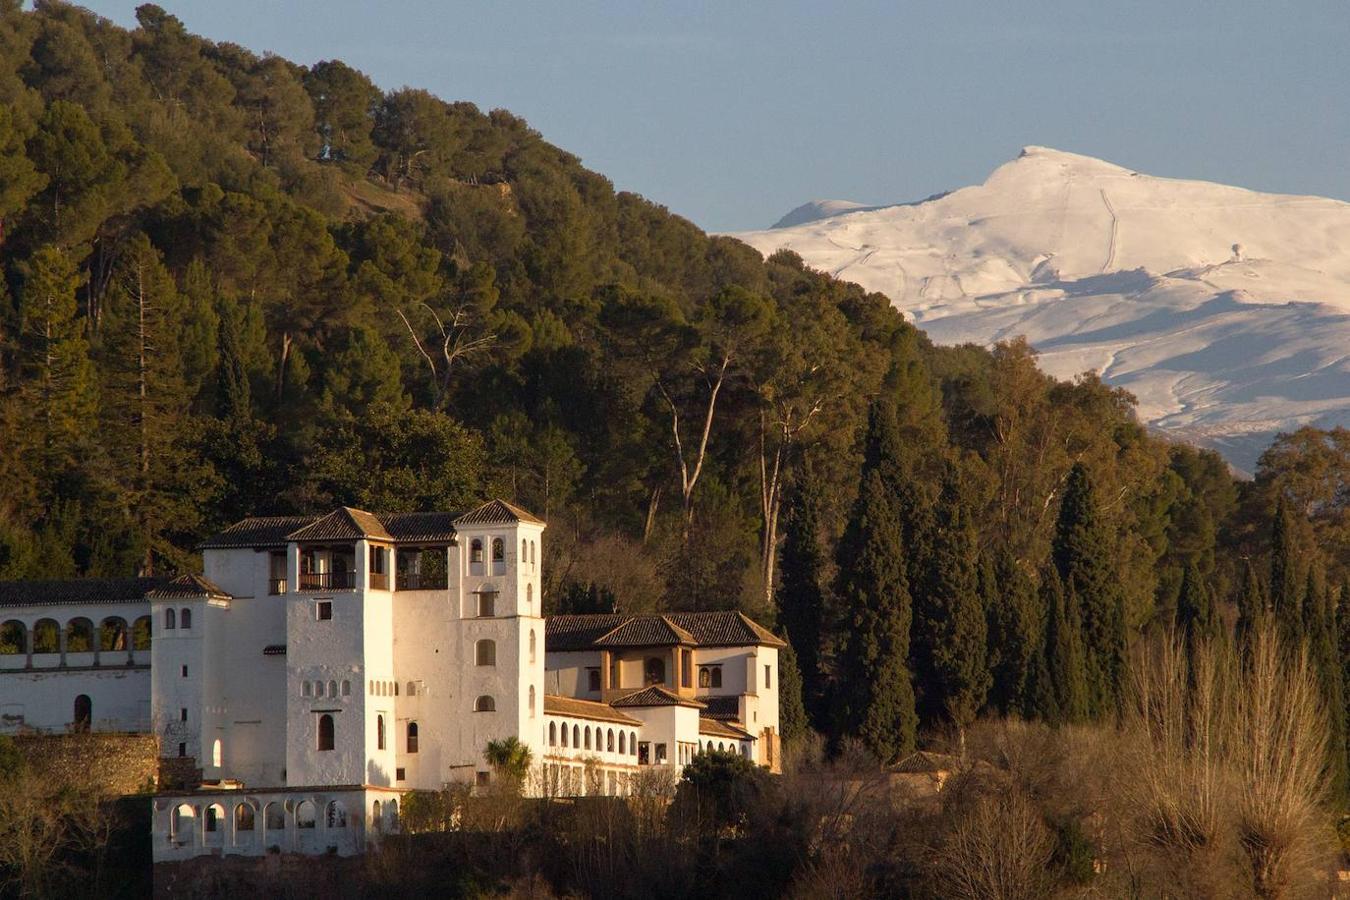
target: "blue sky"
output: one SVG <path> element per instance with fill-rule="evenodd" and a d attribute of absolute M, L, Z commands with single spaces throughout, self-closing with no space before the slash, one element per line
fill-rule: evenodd
<path fill-rule="evenodd" d="M 623 189 L 637 191 L 713 231 L 762 227 L 809 198 L 844 198 L 871 204 L 909 200 L 979 181 L 1030 143 L 1098 156 L 1151 174 L 1212 180 L 1263 190 L 1350 198 L 1350 9 L 1343 0 L 1074 2 L 937 0 L 923 3 L 781 2 L 470 2 L 335 0 L 160 0 L 194 32 L 307 63 L 338 57 L 364 71 L 384 88 L 415 85 L 447 98 L 510 109 Z M 87 0 L 82 4 L 123 24 L 134 25 L 134 0 Z"/>

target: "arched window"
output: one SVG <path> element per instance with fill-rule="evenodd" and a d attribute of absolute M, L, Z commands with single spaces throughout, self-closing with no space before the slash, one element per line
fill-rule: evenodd
<path fill-rule="evenodd" d="M 373 679 L 369 681 L 369 693 L 373 696 L 376 692 L 376 687 Z"/>
<path fill-rule="evenodd" d="M 222 741 L 218 738 L 213 741 L 212 750 L 212 765 L 216 767 L 222 766 Z"/>
<path fill-rule="evenodd" d="M 166 630 L 174 630 L 176 627 L 176 610 L 172 608 L 167 608 L 165 611 L 165 622 L 164 626 Z"/>
<path fill-rule="evenodd" d="M 66 652 L 71 653 L 94 651 L 95 647 L 95 637 L 93 625 L 89 619 L 82 617 L 77 617 L 68 623 L 66 631 Z"/>
<path fill-rule="evenodd" d="M 281 831 L 285 830 L 285 811 L 283 805 L 278 802 L 267 803 L 264 809 L 264 827 L 268 832 Z"/>
<path fill-rule="evenodd" d="M 561 728 L 561 746 L 565 748 L 569 746 L 569 729 L 564 722 Z"/>
<path fill-rule="evenodd" d="M 621 731 L 618 733 L 618 752 L 621 756 L 626 753 L 626 733 Z"/>
<path fill-rule="evenodd" d="M 224 818 L 225 814 L 224 808 L 219 804 L 212 804 L 206 808 L 205 823 L 205 831 L 209 833 L 214 833 L 220 830 L 220 825 Z"/>
<path fill-rule="evenodd" d="M 146 651 L 151 649 L 152 631 L 151 617 L 147 615 L 136 618 L 131 628 L 132 644 L 132 649 L 136 651 Z"/>
<path fill-rule="evenodd" d="M 0 625 L 0 655 L 23 655 L 27 653 L 27 630 L 23 622 L 16 620 L 9 620 Z"/>
<path fill-rule="evenodd" d="M 698 675 L 698 686 L 701 688 L 707 688 L 711 687 L 711 677 L 710 670 L 706 667 L 700 667 Z"/>
<path fill-rule="evenodd" d="M 296 807 L 295 816 L 296 827 L 299 829 L 312 829 L 316 827 L 316 808 L 313 801 L 307 799 L 300 802 Z"/>
<path fill-rule="evenodd" d="M 496 666 L 496 648 L 495 641 L 488 639 L 477 640 L 475 647 L 475 662 L 477 666 Z"/>
<path fill-rule="evenodd" d="M 470 563 L 483 563 L 483 547 L 481 539 L 476 538 L 472 540 L 470 547 Z"/>
<path fill-rule="evenodd" d="M 529 641 L 528 645 L 529 659 L 529 663 L 534 663 L 536 659 L 536 636 L 535 632 L 532 628 L 529 633 Z"/>
<path fill-rule="evenodd" d="M 413 697 L 417 695 L 417 690 L 415 682 L 409 681 L 406 685 L 406 690 L 405 692 L 406 696 Z"/>
<path fill-rule="evenodd" d="M 172 815 L 171 828 L 171 834 L 175 843 L 180 846 L 191 845 L 195 840 L 195 811 L 191 805 L 185 803 L 175 807 Z"/>
<path fill-rule="evenodd" d="M 504 549 L 504 541 L 500 538 L 493 538 L 492 543 L 492 558 L 494 562 L 504 561 L 505 554 Z"/>
<path fill-rule="evenodd" d="M 341 800 L 333 800 L 328 803 L 326 811 L 326 824 L 329 829 L 347 827 L 347 812 L 345 806 Z"/>
<path fill-rule="evenodd" d="M 572 735 L 573 747 L 580 749 L 581 747 L 581 735 L 579 726 L 574 724 L 572 730 Z"/>
<path fill-rule="evenodd" d="M 307 698 L 312 696 L 312 684 L 309 680 L 305 680 L 302 684 L 302 696 Z"/>
<path fill-rule="evenodd" d="M 371 820 L 371 824 L 374 830 L 379 831 L 382 829 L 382 804 L 377 800 L 372 803 Z"/>
<path fill-rule="evenodd" d="M 337 698 L 337 682 L 333 680 L 328 681 L 327 694 L 329 698 Z"/>
<path fill-rule="evenodd" d="M 528 690 L 528 711 L 531 718 L 535 717 L 536 695 L 535 687 L 531 685 Z"/>
<path fill-rule="evenodd" d="M 645 683 L 648 685 L 661 685 L 665 683 L 665 660 L 659 657 L 651 657 L 646 659 L 644 666 Z"/>
<path fill-rule="evenodd" d="M 102 621 L 99 631 L 99 648 L 103 651 L 123 651 L 128 649 L 128 631 L 126 621 L 119 617 L 108 617 Z"/>
<path fill-rule="evenodd" d="M 351 681 L 344 679 L 341 683 L 341 694 L 344 698 L 350 696 L 351 692 Z"/>
<path fill-rule="evenodd" d="M 521 544 L 521 549 L 520 560 L 522 564 L 528 561 L 528 543 L 526 539 L 522 537 Z"/>
<path fill-rule="evenodd" d="M 386 748 L 385 727 L 384 715 L 377 715 L 376 723 L 377 727 L 377 750 L 383 750 Z"/>
<path fill-rule="evenodd" d="M 530 561 L 532 564 L 536 562 L 536 555 L 535 553 L 536 545 L 534 541 L 530 541 Z"/>
<path fill-rule="evenodd" d="M 583 732 L 584 748 L 590 750 L 592 745 L 591 734 L 591 729 L 588 725 Z"/>
<path fill-rule="evenodd" d="M 407 753 L 413 754 L 418 752 L 419 740 L 419 728 L 417 722 L 409 722 L 407 726 L 406 738 L 407 748 Z"/>
<path fill-rule="evenodd" d="M 606 736 L 606 752 L 615 752 L 615 734 L 613 729 L 608 729 Z"/>
<path fill-rule="evenodd" d="M 714 688 L 722 688 L 722 668 L 720 665 L 711 667 L 711 686 Z"/>
<path fill-rule="evenodd" d="M 180 615 L 180 628 L 185 629 L 189 629 L 192 627 L 191 620 L 192 622 L 191 610 L 187 608 L 182 608 Z"/>
<path fill-rule="evenodd" d="M 532 608 L 533 596 L 533 587 L 532 583 L 528 583 L 526 592 L 527 598 L 527 607 Z"/>
<path fill-rule="evenodd" d="M 495 711 L 495 702 L 494 698 L 488 695 L 481 695 L 475 699 L 474 708 L 474 712 L 491 712 Z"/>
<path fill-rule="evenodd" d="M 252 806 L 246 803 L 241 803 L 236 806 L 234 815 L 236 832 L 251 832 L 255 830 L 255 812 Z"/>
<path fill-rule="evenodd" d="M 72 731 L 83 732 L 89 731 L 92 720 L 92 700 L 87 694 L 78 694 L 74 701 L 73 710 Z"/>
<path fill-rule="evenodd" d="M 333 751 L 335 746 L 335 732 L 334 719 L 331 714 L 324 714 L 319 717 L 318 724 L 318 737 L 317 750 L 322 751 Z"/>
<path fill-rule="evenodd" d="M 548 739 L 548 746 L 557 746 L 557 730 L 555 722 L 549 722 Z"/>
<path fill-rule="evenodd" d="M 636 732 L 630 732 L 629 749 L 629 753 L 635 756 L 638 752 L 638 745 Z"/>
<path fill-rule="evenodd" d="M 400 688 L 398 682 L 393 682 L 393 693 L 395 697 L 400 696 Z"/>

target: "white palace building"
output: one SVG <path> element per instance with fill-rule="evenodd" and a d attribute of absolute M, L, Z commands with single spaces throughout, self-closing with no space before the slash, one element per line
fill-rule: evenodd
<path fill-rule="evenodd" d="M 395 828 L 404 791 L 486 783 L 492 776 L 483 756 L 487 743 L 513 736 L 531 749 L 534 762 L 528 791 L 550 795 L 624 794 L 636 773 L 657 766 L 676 773 L 704 749 L 734 750 L 773 770 L 779 766 L 777 677 L 779 638 L 737 612 L 542 616 L 540 595 L 542 520 L 497 499 L 467 513 L 373 514 L 344 507 L 322 516 L 247 518 L 202 543 L 202 576 L 0 583 L 0 733 L 151 732 L 159 736 L 163 769 L 188 773 L 180 790 L 161 789 L 153 798 L 154 859 L 159 862 L 206 854 L 357 853 Z"/>

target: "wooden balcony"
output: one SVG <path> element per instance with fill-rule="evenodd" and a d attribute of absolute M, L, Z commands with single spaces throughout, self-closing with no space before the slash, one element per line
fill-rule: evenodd
<path fill-rule="evenodd" d="M 447 574 L 443 572 L 435 573 L 398 572 L 396 582 L 396 590 L 400 591 L 417 590 L 445 590 L 447 586 Z"/>
<path fill-rule="evenodd" d="M 316 592 L 346 590 L 353 590 L 356 586 L 356 572 L 349 571 L 340 571 L 300 573 L 299 578 L 299 591 L 306 592 Z"/>

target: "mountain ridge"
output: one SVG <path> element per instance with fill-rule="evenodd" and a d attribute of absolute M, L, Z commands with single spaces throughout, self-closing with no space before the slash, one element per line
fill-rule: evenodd
<path fill-rule="evenodd" d="M 1350 364 L 1341 348 L 1350 345 L 1350 253 L 1339 250 L 1350 238 L 1350 204 L 1327 198 L 1266 193 L 1208 182 L 1153 176 L 1089 156 L 1031 144 L 980 183 L 913 203 L 846 209 L 797 224 L 735 235 L 766 254 L 783 247 L 798 252 L 809 265 L 882 293 L 940 344 L 991 343 L 1023 334 L 1041 353 L 1042 367 L 1059 378 L 1090 370 L 1137 395 L 1140 419 L 1166 434 L 1216 446 L 1238 467 L 1249 471 L 1273 434 L 1307 424 L 1329 427 L 1350 424 Z"/>

